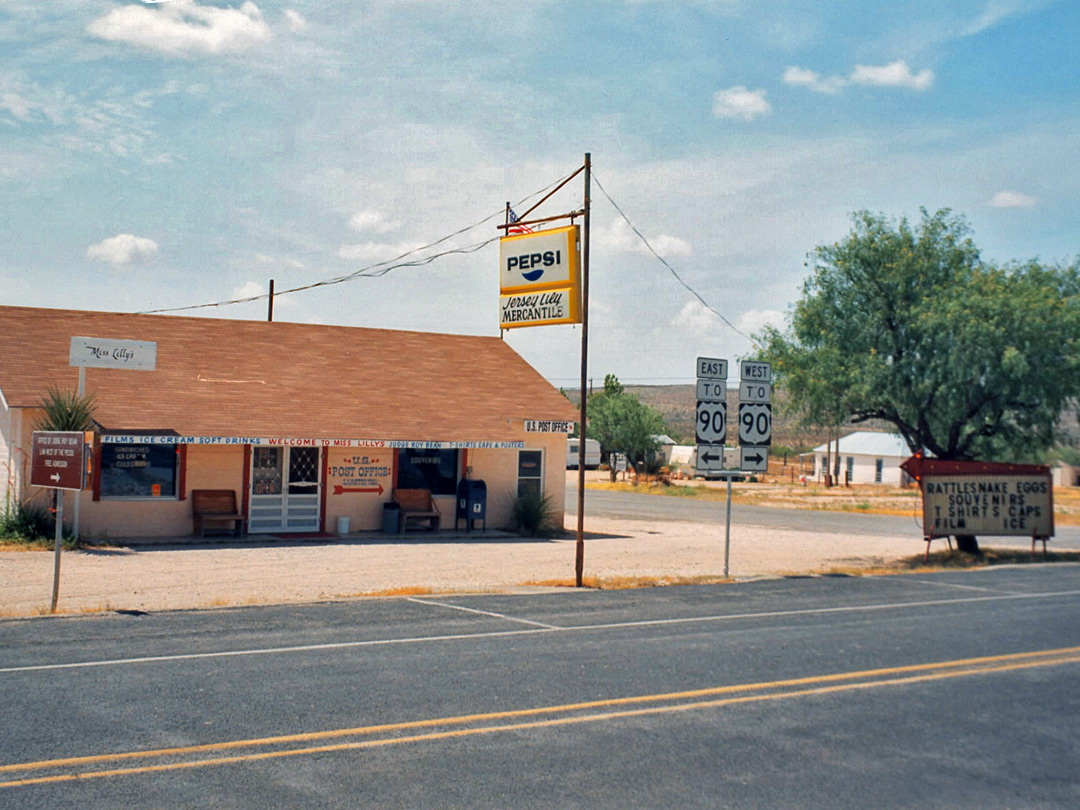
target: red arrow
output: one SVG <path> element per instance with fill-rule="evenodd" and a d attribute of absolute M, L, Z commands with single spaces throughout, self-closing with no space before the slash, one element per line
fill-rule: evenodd
<path fill-rule="evenodd" d="M 375 487 L 363 488 L 350 488 L 339 485 L 335 485 L 333 494 L 338 495 L 345 493 L 377 493 L 380 495 L 384 493 L 384 489 L 380 484 Z"/>

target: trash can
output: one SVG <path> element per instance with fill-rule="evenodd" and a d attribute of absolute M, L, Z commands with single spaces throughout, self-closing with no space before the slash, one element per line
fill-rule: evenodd
<path fill-rule="evenodd" d="M 350 516 L 339 516 L 337 519 L 337 535 L 342 536 L 349 534 L 350 528 Z"/>
<path fill-rule="evenodd" d="M 382 530 L 384 534 L 396 534 L 400 533 L 400 507 L 396 502 L 390 501 L 383 504 L 383 513 Z"/>
<path fill-rule="evenodd" d="M 482 520 L 486 532 L 486 483 L 482 480 L 474 480 L 464 479 L 459 484 L 457 494 L 457 505 L 455 517 L 455 530 L 459 520 L 466 520 L 466 531 L 472 531 L 473 520 Z"/>

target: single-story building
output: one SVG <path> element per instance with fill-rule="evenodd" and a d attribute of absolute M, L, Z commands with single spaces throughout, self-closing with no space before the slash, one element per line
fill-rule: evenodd
<path fill-rule="evenodd" d="M 857 431 L 840 438 L 838 444 L 833 444 L 833 469 L 839 483 L 876 483 L 896 485 L 906 485 L 911 479 L 899 468 L 900 463 L 912 455 L 905 441 L 897 434 L 869 431 Z M 814 480 L 823 480 L 828 468 L 829 445 L 822 444 L 811 451 L 814 468 L 813 474 Z"/>
<path fill-rule="evenodd" d="M 677 446 L 677 442 L 672 438 L 666 434 L 656 434 L 649 437 L 657 443 L 656 458 L 661 465 L 668 465 L 672 463 L 672 451 Z"/>
<path fill-rule="evenodd" d="M 306 324 L 77 311 L 0 306 L 0 509 L 17 502 L 47 503 L 47 491 L 30 485 L 31 441 L 48 390 L 75 392 L 83 372 L 86 393 L 94 398 L 97 433 L 88 488 L 80 493 L 80 534 L 93 538 L 184 536 L 193 533 L 192 490 L 233 490 L 247 533 L 259 534 L 332 532 L 347 517 L 352 532 L 383 527 L 383 507 L 396 488 L 430 490 L 446 529 L 455 525 L 455 494 L 465 478 L 486 482 L 486 526 L 508 526 L 513 496 L 529 491 L 547 495 L 559 522 L 564 512 L 566 439 L 578 411 L 501 338 Z M 153 370 L 100 366 L 76 359 L 74 337 L 82 352 L 94 352 L 95 339 L 108 348 L 125 341 L 140 341 L 155 351 Z"/>
<path fill-rule="evenodd" d="M 1054 486 L 1067 487 L 1071 487 L 1080 486 L 1080 466 L 1071 465 L 1064 462 L 1057 462 L 1052 468 L 1052 480 Z"/>

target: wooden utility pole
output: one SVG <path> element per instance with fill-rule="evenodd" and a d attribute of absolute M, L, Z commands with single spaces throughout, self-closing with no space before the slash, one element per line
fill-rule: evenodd
<path fill-rule="evenodd" d="M 591 153 L 586 153 L 584 168 L 584 202 L 582 248 L 582 284 L 581 319 L 582 331 L 581 354 L 579 449 L 578 476 L 577 530 L 575 572 L 577 587 L 583 587 L 584 542 L 585 473 L 587 402 L 586 386 L 587 382 L 588 339 L 590 230 L 591 184 Z"/>

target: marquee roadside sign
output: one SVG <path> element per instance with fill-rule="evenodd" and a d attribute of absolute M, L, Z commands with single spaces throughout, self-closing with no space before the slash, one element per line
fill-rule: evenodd
<path fill-rule="evenodd" d="M 579 226 L 573 225 L 540 232 L 506 236 L 500 239 L 500 328 L 505 329 L 532 326 L 573 323 L 581 323 L 580 286 Z"/>
<path fill-rule="evenodd" d="M 991 536 L 1022 536 L 1040 539 L 1054 536 L 1052 478 L 1047 466 L 969 461 L 944 461 L 913 456 L 899 466 L 919 482 L 923 496 L 923 531 L 926 539 L 964 534 Z"/>

